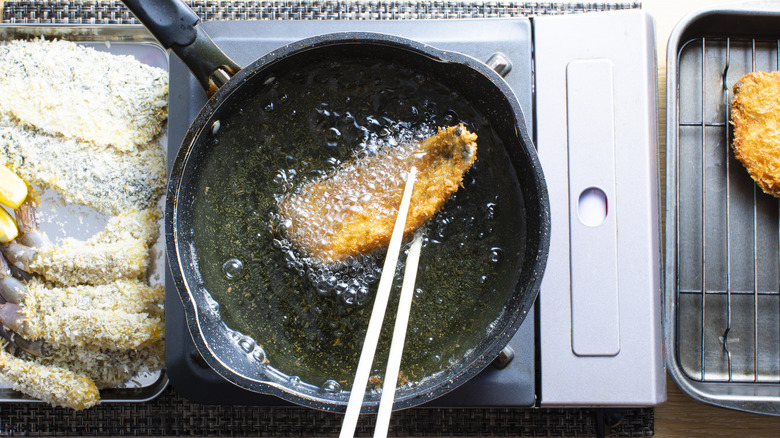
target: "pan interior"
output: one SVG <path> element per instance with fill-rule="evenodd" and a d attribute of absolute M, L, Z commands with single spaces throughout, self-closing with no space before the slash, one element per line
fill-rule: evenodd
<path fill-rule="evenodd" d="M 382 250 L 336 266 L 318 266 L 288 241 L 279 222 L 277 200 L 300 185 L 333 171 L 342 163 L 431 135 L 437 127 L 461 123 L 478 135 L 477 161 L 466 175 L 463 186 L 425 226 L 425 236 L 397 398 L 416 397 L 464 371 L 500 337 L 516 317 L 506 312 L 518 310 L 519 294 L 528 292 L 517 287 L 526 265 L 526 205 L 518 176 L 501 137 L 486 114 L 488 104 L 468 94 L 468 84 L 456 83 L 453 78 L 436 73 L 442 64 L 426 58 L 432 68 L 421 67 L 418 55 L 413 66 L 408 55 L 397 51 L 361 51 L 339 49 L 300 54 L 272 65 L 253 75 L 213 115 L 187 163 L 198 170 L 186 172 L 180 221 L 192 225 L 184 232 L 192 241 L 190 258 L 198 277 L 197 292 L 210 296 L 239 348 L 209 345 L 222 362 L 234 364 L 236 353 L 251 351 L 252 361 L 235 366 L 248 375 L 252 365 L 274 370 L 272 374 L 297 383 L 302 392 L 313 391 L 325 398 L 343 399 L 339 394 L 350 389 L 385 254 Z M 397 274 L 373 370 L 373 384 L 381 387 L 400 285 L 402 262 Z M 224 343 L 225 336 L 205 341 L 209 344 Z"/>

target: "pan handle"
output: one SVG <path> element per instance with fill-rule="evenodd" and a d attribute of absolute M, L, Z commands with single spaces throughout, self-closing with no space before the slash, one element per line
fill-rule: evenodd
<path fill-rule="evenodd" d="M 125 5 L 165 48 L 174 52 L 185 64 L 196 77 L 209 97 L 215 93 L 218 89 L 240 70 L 240 66 L 233 61 L 223 52 L 219 48 L 198 24 L 201 19 L 181 0 L 121 0 Z"/>

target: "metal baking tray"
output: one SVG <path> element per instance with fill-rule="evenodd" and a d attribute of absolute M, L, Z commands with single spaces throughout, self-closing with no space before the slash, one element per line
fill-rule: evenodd
<path fill-rule="evenodd" d="M 733 86 L 744 73 L 780 70 L 780 12 L 775 1 L 726 4 L 699 10 L 685 17 L 671 34 L 667 50 L 667 127 L 665 330 L 667 370 L 679 388 L 693 398 L 711 404 L 756 413 L 780 415 L 780 206 L 777 199 L 763 193 L 754 183 L 740 162 L 735 160 L 731 148 L 730 102 Z"/>
<path fill-rule="evenodd" d="M 132 25 L 98 25 L 94 26 L 72 25 L 0 25 L 0 40 L 27 39 L 39 38 L 68 40 L 115 54 L 130 55 L 150 65 L 168 70 L 169 66 L 167 53 L 144 27 Z M 105 227 L 108 217 L 90 208 L 65 203 L 59 195 L 45 189 L 40 192 L 41 202 L 39 207 L 40 227 L 54 242 L 64 237 L 67 229 L 67 236 L 85 239 L 100 231 Z M 150 400 L 160 395 L 169 383 L 165 370 L 136 376 L 122 387 L 101 390 L 101 402 L 141 402 Z M 163 285 L 165 281 L 165 244 L 161 219 L 159 238 L 153 249 L 154 259 L 150 269 L 149 278 L 151 283 Z M 38 402 L 0 383 L 0 402 Z M 167 126 L 164 126 L 161 139 L 163 150 L 167 151 Z"/>

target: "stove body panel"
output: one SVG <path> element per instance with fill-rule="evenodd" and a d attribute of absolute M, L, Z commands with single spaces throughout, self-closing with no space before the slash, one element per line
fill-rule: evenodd
<path fill-rule="evenodd" d="M 540 293 L 541 406 L 651 406 L 665 401 L 665 377 L 661 323 L 661 264 L 656 90 L 657 86 L 653 21 L 642 11 L 623 11 L 610 13 L 556 17 L 541 17 L 534 19 L 537 147 L 548 183 L 551 207 L 552 235 L 549 260 Z M 605 220 L 596 224 L 583 224 L 583 198 L 588 190 L 599 190 L 604 196 Z"/>

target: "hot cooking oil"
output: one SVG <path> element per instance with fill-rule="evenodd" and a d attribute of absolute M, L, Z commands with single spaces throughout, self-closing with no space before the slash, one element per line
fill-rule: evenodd
<path fill-rule="evenodd" d="M 281 372 L 326 389 L 351 387 L 384 257 L 384 249 L 325 266 L 301 253 L 287 238 L 277 210 L 277 200 L 311 180 L 322 177 L 350 160 L 378 153 L 403 154 L 404 148 L 436 132 L 438 127 L 460 123 L 478 135 L 478 157 L 460 189 L 424 227 L 425 235 L 401 373 L 402 384 L 413 385 L 462 361 L 493 328 L 516 284 L 524 247 L 522 202 L 513 168 L 491 126 L 466 100 L 441 84 L 408 67 L 374 60 L 326 61 L 273 78 L 207 134 L 212 144 L 208 158 L 203 162 L 194 211 L 194 243 L 204 287 L 219 304 L 221 315 L 228 327 L 254 339 L 263 348 L 268 364 Z M 400 263 L 374 366 L 375 383 L 381 385 L 403 267 Z M 370 188 L 355 187 L 355 197 L 371 195 Z"/>

